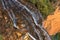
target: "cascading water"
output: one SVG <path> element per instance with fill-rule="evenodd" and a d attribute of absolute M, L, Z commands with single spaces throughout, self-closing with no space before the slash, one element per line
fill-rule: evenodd
<path fill-rule="evenodd" d="M 51 40 L 50 36 L 48 35 L 48 33 L 44 30 L 44 28 L 42 27 L 42 25 L 39 24 L 39 21 L 44 19 L 43 18 L 42 15 L 40 14 L 40 12 L 37 11 L 37 10 L 33 11 L 27 7 L 26 5 L 23 4 L 24 4 L 18 1 L 18 0 L 1 0 L 2 6 L 3 6 L 3 10 L 6 10 L 13 23 L 14 27 L 16 28 L 19 29 L 19 27 L 17 27 L 17 18 L 16 18 L 15 14 L 19 14 L 19 15 L 22 18 L 22 16 L 25 21 L 27 21 L 25 23 L 27 22 L 27 26 L 29 24 L 29 26 L 26 27 L 27 30 L 29 31 L 27 32 L 29 35 L 33 40 Z M 31 30 L 30 27 L 32 28 L 32 31 L 34 32 L 34 34 L 33 33 L 31 33 L 30 29 Z M 27 12 L 27 13 L 21 13 L 22 11 L 25 10 L 25 12 Z M 36 34 L 34 35 L 34 34 Z M 44 38 L 43 38 L 44 37 Z"/>

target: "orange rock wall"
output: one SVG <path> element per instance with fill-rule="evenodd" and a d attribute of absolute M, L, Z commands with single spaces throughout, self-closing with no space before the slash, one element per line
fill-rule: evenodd
<path fill-rule="evenodd" d="M 46 20 L 43 21 L 43 25 L 44 27 L 50 35 L 54 35 L 58 32 L 60 31 L 60 13 L 59 6 L 55 11 L 53 15 L 49 15 Z"/>

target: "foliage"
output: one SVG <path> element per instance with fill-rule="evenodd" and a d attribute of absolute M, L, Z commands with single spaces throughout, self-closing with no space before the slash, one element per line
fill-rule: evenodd
<path fill-rule="evenodd" d="M 0 35 L 0 40 L 3 40 L 2 35 Z"/>
<path fill-rule="evenodd" d="M 60 40 L 60 33 L 55 34 L 57 35 L 52 36 L 52 40 Z"/>
<path fill-rule="evenodd" d="M 34 3 L 40 11 L 45 19 L 46 18 L 48 14 L 49 15 L 54 9 L 49 0 L 32 0 L 34 1 L 30 0 L 30 2 Z"/>

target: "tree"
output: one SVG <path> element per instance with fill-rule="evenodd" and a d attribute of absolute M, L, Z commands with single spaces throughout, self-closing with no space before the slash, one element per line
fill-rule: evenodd
<path fill-rule="evenodd" d="M 24 34 L 22 35 L 23 38 L 24 36 L 27 32 L 30 38 L 34 40 L 51 40 L 51 39 L 48 33 L 46 32 L 46 30 L 42 27 L 42 25 L 39 24 L 42 23 L 43 18 L 39 11 L 37 10 L 37 8 L 33 5 L 32 4 L 26 1 L 24 1 L 24 0 L 22 1 L 21 0 L 18 1 L 16 0 L 0 0 L 2 4 L 3 9 L 2 10 L 5 14 L 3 15 L 3 17 L 2 17 L 2 21 L 4 21 L 6 23 L 2 24 L 3 27 L 5 28 L 6 27 L 5 25 L 7 25 L 6 20 L 4 20 L 4 17 L 6 19 L 5 16 L 7 16 L 7 18 L 10 23 L 9 23 L 10 25 L 9 25 L 10 27 L 8 27 L 9 28 L 9 30 L 7 30 L 7 32 L 3 32 L 8 34 L 9 33 L 9 35 L 6 35 L 7 37 L 10 37 L 4 40 L 8 40 L 9 39 L 13 40 L 14 39 L 14 40 L 17 40 L 17 36 L 15 35 L 16 34 L 16 31 L 22 32 L 21 33 Z M 12 39 L 11 39 L 11 36 L 14 35 L 14 36 L 12 37 Z M 19 20 L 19 22 L 17 22 Z M 25 30 L 27 30 L 26 32 Z M 18 25 L 18 24 L 20 24 Z M 11 26 L 13 26 L 11 27 Z M 23 29 L 25 29 L 23 30 Z M 7 32 L 9 32 L 7 33 Z M 10 32 L 12 32 L 10 33 Z M 18 33 L 20 35 L 19 33 Z M 19 1 L 20 1 L 20 2 Z M 6 13 L 5 12 L 6 12 Z M 3 13 L 2 13 L 3 14 Z M 2 22 L 1 22 L 2 23 Z M 11 25 L 12 24 L 12 25 Z M 6 30 L 5 30 L 6 31 Z M 14 32 L 14 33 L 13 33 Z M 12 34 L 11 33 L 12 33 Z M 24 39 L 24 38 L 23 39 Z"/>

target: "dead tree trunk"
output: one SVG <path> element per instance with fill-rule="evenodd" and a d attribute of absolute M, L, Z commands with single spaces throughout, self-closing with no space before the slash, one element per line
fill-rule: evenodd
<path fill-rule="evenodd" d="M 20 25 L 20 26 L 22 25 L 27 31 L 26 33 L 28 33 L 29 36 L 31 37 L 32 40 L 51 40 L 50 36 L 48 35 L 48 33 L 45 31 L 45 29 L 42 27 L 41 23 L 42 23 L 43 20 L 43 18 L 40 12 L 37 9 L 34 5 L 28 2 L 27 1 L 21 0 L 18 1 L 18 0 L 0 0 L 1 3 L 1 7 L 3 10 L 7 12 L 6 14 L 9 16 L 13 23 L 14 28 L 16 28 L 16 30 L 20 30 L 21 31 L 21 29 L 20 29 L 21 27 L 17 27 L 17 25 Z M 19 19 L 21 22 L 18 22 Z M 17 15 L 19 15 L 17 16 Z M 21 20 L 22 20 L 22 21 Z"/>

